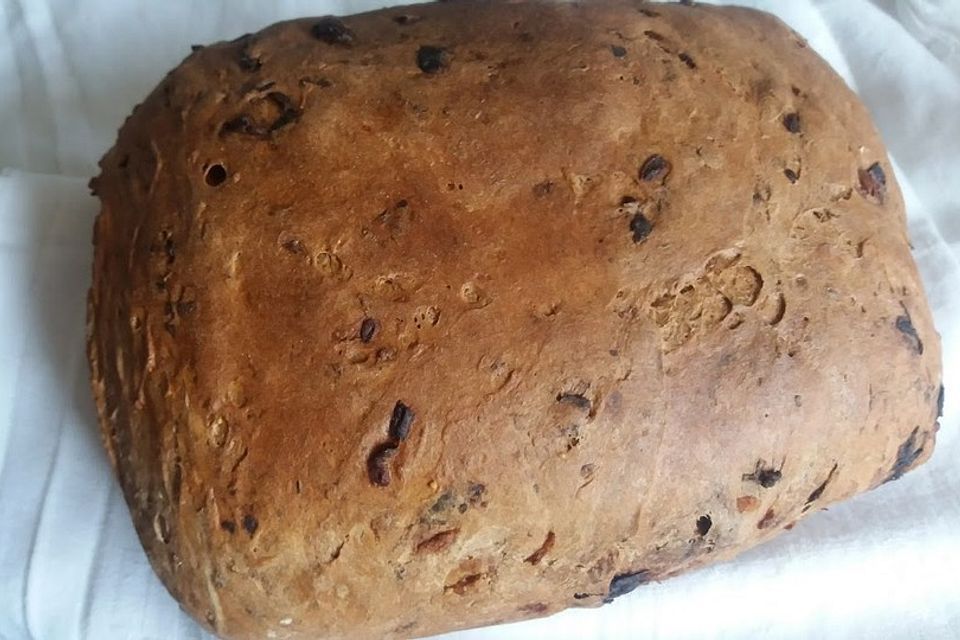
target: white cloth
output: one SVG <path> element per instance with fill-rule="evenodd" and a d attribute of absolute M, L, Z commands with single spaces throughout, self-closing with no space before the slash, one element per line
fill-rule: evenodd
<path fill-rule="evenodd" d="M 0 228 L 0 637 L 4 640 L 162 640 L 206 637 L 167 594 L 149 568 L 98 440 L 83 355 L 84 301 L 89 279 L 91 224 L 97 205 L 84 186 L 129 110 L 195 44 L 233 37 L 284 17 L 358 12 L 380 6 L 377 0 L 151 2 L 91 0 L 0 0 Z M 792 531 L 734 561 L 643 588 L 599 610 L 571 610 L 544 620 L 452 634 L 448 638 L 617 638 L 960 639 L 960 393 L 960 107 L 960 3 L 956 0 L 753 0 L 747 4 L 777 12 L 835 66 L 868 104 L 890 149 L 907 196 L 912 239 L 944 345 L 946 405 L 937 451 L 929 465 L 873 492 L 804 520 Z"/>

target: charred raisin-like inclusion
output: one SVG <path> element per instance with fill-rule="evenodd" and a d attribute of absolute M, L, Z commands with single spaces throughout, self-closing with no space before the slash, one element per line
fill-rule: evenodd
<path fill-rule="evenodd" d="M 411 426 L 415 416 L 413 410 L 401 401 L 397 401 L 392 412 L 388 426 L 388 439 L 374 448 L 369 457 L 367 463 L 368 476 L 372 484 L 384 487 L 389 485 L 391 481 L 390 461 L 396 455 L 402 443 L 409 435 Z"/>
<path fill-rule="evenodd" d="M 570 404 L 582 410 L 590 410 L 591 406 L 591 401 L 582 394 L 570 392 L 564 392 L 557 395 L 557 400 L 558 402 Z"/>
<path fill-rule="evenodd" d="M 649 582 L 651 578 L 649 572 L 645 570 L 636 572 L 619 574 L 614 576 L 610 583 L 607 595 L 604 599 L 605 604 L 611 602 L 616 598 L 631 592 L 640 586 Z"/>
<path fill-rule="evenodd" d="M 808 497 L 805 504 L 804 511 L 808 509 L 812 503 L 820 499 L 828 484 L 832 479 L 838 468 L 838 464 L 836 462 L 831 469 L 827 477 Z"/>
<path fill-rule="evenodd" d="M 748 474 L 743 474 L 742 479 L 745 481 L 752 481 L 764 488 L 770 488 L 776 485 L 782 479 L 782 471 L 771 467 L 766 467 L 762 460 L 758 460 L 755 470 Z"/>
<path fill-rule="evenodd" d="M 350 46 L 354 40 L 354 35 L 352 31 L 345 26 L 341 21 L 333 17 L 325 17 L 311 27 L 311 34 L 317 39 L 331 45 Z"/>
<path fill-rule="evenodd" d="M 712 526 L 712 518 L 708 515 L 704 515 L 699 517 L 696 523 L 696 529 L 699 536 L 704 536 L 708 533 Z"/>
<path fill-rule="evenodd" d="M 671 164 L 662 156 L 658 154 L 654 154 L 647 158 L 641 166 L 639 173 L 640 179 L 647 182 L 665 179 L 671 170 Z"/>
<path fill-rule="evenodd" d="M 268 138 L 272 132 L 296 121 L 300 117 L 301 112 L 287 95 L 281 92 L 274 91 L 267 94 L 265 98 L 278 109 L 279 113 L 273 120 L 266 124 L 257 122 L 249 115 L 242 113 L 224 122 L 220 129 L 220 135 L 224 136 L 230 134 L 242 134 L 262 138 Z"/>
<path fill-rule="evenodd" d="M 858 169 L 859 190 L 864 196 L 882 204 L 885 198 L 886 188 L 886 179 L 885 172 L 879 164 L 875 162 L 865 169 Z"/>
<path fill-rule="evenodd" d="M 391 479 L 389 463 L 391 459 L 397 452 L 398 446 L 391 442 L 387 442 L 377 446 L 371 454 L 368 460 L 368 475 L 372 483 L 377 486 L 389 486 Z"/>
<path fill-rule="evenodd" d="M 923 354 L 923 344 L 913 324 L 909 314 L 905 314 L 898 317 L 895 322 L 895 326 L 900 333 L 903 334 L 917 355 Z"/>
<path fill-rule="evenodd" d="M 376 320 L 368 317 L 361 322 L 359 333 L 360 340 L 364 343 L 369 343 L 374 336 L 378 328 Z"/>
<path fill-rule="evenodd" d="M 887 482 L 899 479 L 905 473 L 910 469 L 923 452 L 923 448 L 922 443 L 918 443 L 919 427 L 915 427 L 910 436 L 899 447 L 894 465 L 889 475 L 886 479 Z"/>
<path fill-rule="evenodd" d="M 646 239 L 653 229 L 652 223 L 641 213 L 636 213 L 630 221 L 629 226 L 632 235 L 633 243 L 638 243 Z"/>
<path fill-rule="evenodd" d="M 258 58 L 251 56 L 249 52 L 245 49 L 241 52 L 241 56 L 238 60 L 238 65 L 241 70 L 249 72 L 253 72 L 259 70 L 262 65 L 262 61 Z"/>
<path fill-rule="evenodd" d="M 783 118 L 783 124 L 787 131 L 795 134 L 801 132 L 801 127 L 800 118 L 798 113 L 793 112 L 786 114 Z"/>
<path fill-rule="evenodd" d="M 419 48 L 416 54 L 416 64 L 421 71 L 428 74 L 433 74 L 442 70 L 447 64 L 448 55 L 445 49 L 441 47 L 430 45 L 424 45 Z"/>
<path fill-rule="evenodd" d="M 689 54 L 685 52 L 678 53 L 678 57 L 689 69 L 697 69 L 697 64 Z"/>
<path fill-rule="evenodd" d="M 389 436 L 399 444 L 408 437 L 411 424 L 414 418 L 414 412 L 406 405 L 402 402 L 398 401 L 395 406 L 391 416 L 388 430 Z"/>

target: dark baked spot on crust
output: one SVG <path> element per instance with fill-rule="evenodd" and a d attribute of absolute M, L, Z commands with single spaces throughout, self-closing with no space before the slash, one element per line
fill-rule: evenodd
<path fill-rule="evenodd" d="M 415 416 L 413 410 L 401 401 L 397 401 L 392 412 L 388 429 L 388 435 L 397 445 L 407 438 L 409 434 L 411 425 Z"/>
<path fill-rule="evenodd" d="M 229 134 L 238 133 L 255 136 L 261 136 L 265 134 L 248 116 L 241 114 L 224 122 L 220 129 L 220 135 L 223 136 Z"/>
<path fill-rule="evenodd" d="M 228 176 L 226 168 L 221 164 L 217 163 L 208 168 L 205 173 L 205 181 L 207 185 L 215 187 L 221 185 L 226 181 Z"/>
<path fill-rule="evenodd" d="M 610 583 L 604 602 L 608 603 L 619 597 L 631 592 L 640 586 L 650 582 L 651 576 L 647 570 L 642 570 L 635 572 L 618 574 L 613 577 Z"/>
<path fill-rule="evenodd" d="M 236 524 L 231 520 L 221 520 L 220 525 L 221 529 L 231 534 L 235 533 L 236 529 Z"/>
<path fill-rule="evenodd" d="M 445 68 L 448 64 L 449 60 L 449 56 L 447 52 L 444 48 L 432 45 L 424 45 L 419 47 L 416 54 L 416 63 L 418 68 L 423 72 L 427 74 L 434 74 Z"/>
<path fill-rule="evenodd" d="M 260 69 L 262 65 L 262 61 L 259 57 L 252 54 L 250 48 L 252 44 L 252 36 L 243 38 L 242 42 L 243 44 L 240 51 L 240 55 L 237 61 L 238 66 L 242 71 L 249 72 L 254 72 Z"/>
<path fill-rule="evenodd" d="M 883 204 L 886 192 L 886 178 L 884 170 L 879 163 L 875 162 L 865 169 L 862 168 L 858 170 L 858 191 L 861 195 L 878 203 Z"/>
<path fill-rule="evenodd" d="M 637 213 L 630 219 L 629 227 L 632 237 L 633 243 L 639 243 L 646 239 L 652 231 L 653 227 L 652 223 L 641 213 Z"/>
<path fill-rule="evenodd" d="M 280 246 L 287 252 L 297 255 L 303 255 L 306 253 L 306 249 L 302 241 L 297 238 L 286 238 L 280 242 Z"/>
<path fill-rule="evenodd" d="M 399 25 L 404 26 L 412 24 L 418 22 L 423 19 L 419 16 L 411 14 L 403 14 L 399 15 L 393 16 L 392 20 Z"/>
<path fill-rule="evenodd" d="M 612 55 L 617 58 L 624 58 L 627 54 L 627 49 L 619 45 L 611 45 L 610 47 Z"/>
<path fill-rule="evenodd" d="M 364 343 L 369 343 L 377 332 L 378 324 L 374 318 L 367 317 L 363 319 L 360 326 L 359 333 L 360 340 Z"/>
<path fill-rule="evenodd" d="M 413 620 L 406 623 L 402 624 L 398 626 L 394 629 L 394 633 L 402 635 L 407 634 L 415 628 L 419 624 L 417 620 Z"/>
<path fill-rule="evenodd" d="M 555 545 L 555 535 L 553 531 L 549 531 L 540 547 L 523 560 L 524 562 L 533 565 L 539 564 L 543 558 Z"/>
<path fill-rule="evenodd" d="M 801 129 L 801 123 L 799 114 L 794 111 L 783 116 L 782 122 L 785 129 L 791 133 L 800 133 Z"/>
<path fill-rule="evenodd" d="M 549 609 L 548 605 L 544 603 L 540 602 L 528 604 L 519 608 L 518 611 L 524 613 L 541 614 L 546 613 Z"/>
<path fill-rule="evenodd" d="M 909 313 L 905 313 L 897 317 L 895 321 L 895 326 L 898 331 L 905 336 L 911 347 L 917 355 L 921 355 L 924 349 L 923 344 L 913 324 Z"/>
<path fill-rule="evenodd" d="M 756 466 L 753 472 L 743 475 L 741 480 L 754 482 L 764 488 L 770 488 L 776 485 L 782 479 L 782 470 L 771 467 L 767 467 L 765 462 L 762 459 L 757 461 Z"/>
<path fill-rule="evenodd" d="M 671 163 L 662 156 L 658 154 L 653 154 L 643 162 L 639 171 L 639 176 L 641 180 L 649 182 L 659 180 L 665 180 L 672 168 Z"/>
<path fill-rule="evenodd" d="M 177 314 L 182 317 L 190 316 L 196 311 L 197 305 L 196 301 L 190 300 L 183 301 L 179 301 L 176 305 Z"/>
<path fill-rule="evenodd" d="M 573 392 L 563 392 L 557 394 L 556 398 L 557 402 L 569 404 L 583 410 L 589 411 L 591 407 L 591 401 L 582 394 Z"/>
<path fill-rule="evenodd" d="M 655 31 L 649 30 L 645 30 L 644 35 L 648 38 L 653 40 L 657 42 L 662 42 L 665 40 L 664 36 L 659 33 Z"/>
<path fill-rule="evenodd" d="M 585 599 L 591 597 L 591 594 L 583 592 L 578 592 L 574 593 L 573 597 L 578 600 Z"/>
<path fill-rule="evenodd" d="M 832 479 L 838 468 L 838 464 L 835 463 L 828 474 L 826 479 L 808 496 L 803 510 L 805 511 L 809 509 L 813 502 L 817 501 L 822 495 L 828 484 Z"/>
<path fill-rule="evenodd" d="M 795 184 L 799 178 L 799 173 L 790 168 L 785 168 L 783 172 L 784 176 L 789 180 L 791 184 Z"/>
<path fill-rule="evenodd" d="M 263 64 L 259 58 L 250 57 L 245 51 L 238 60 L 238 65 L 242 71 L 253 72 L 260 69 Z"/>
<path fill-rule="evenodd" d="M 752 199 L 753 203 L 758 205 L 764 202 L 769 202 L 772 195 L 772 188 L 768 185 L 765 185 L 756 187 L 752 195 Z"/>
<path fill-rule="evenodd" d="M 429 514 L 437 515 L 449 510 L 456 504 L 456 497 L 452 492 L 446 491 L 438 497 L 428 510 Z"/>
<path fill-rule="evenodd" d="M 368 469 L 368 476 L 372 484 L 376 486 L 385 487 L 390 484 L 391 478 L 389 463 L 397 451 L 397 446 L 390 442 L 375 447 L 369 456 L 367 465 Z"/>
<path fill-rule="evenodd" d="M 483 499 L 486 492 L 486 486 L 481 483 L 470 483 L 467 494 L 469 503 L 474 506 L 486 507 L 487 503 Z"/>
<path fill-rule="evenodd" d="M 915 427 L 908 438 L 899 446 L 896 459 L 893 467 L 885 482 L 896 480 L 903 476 L 913 465 L 923 452 L 922 442 L 918 442 L 919 431 L 919 427 Z"/>
<path fill-rule="evenodd" d="M 328 16 L 323 18 L 311 27 L 311 34 L 315 38 L 328 44 L 335 45 L 348 46 L 352 44 L 355 38 L 353 32 L 348 28 L 338 19 L 332 16 Z"/>
<path fill-rule="evenodd" d="M 679 58 L 688 68 L 693 69 L 697 68 L 697 64 L 689 54 L 685 52 L 678 53 Z"/>
<path fill-rule="evenodd" d="M 257 530 L 259 525 L 257 519 L 251 514 L 245 514 L 242 519 L 242 525 L 245 531 L 252 537 Z"/>
<path fill-rule="evenodd" d="M 554 185 L 552 181 L 546 180 L 536 184 L 533 188 L 533 192 L 536 197 L 540 198 L 544 197 L 548 195 L 553 191 Z"/>
<path fill-rule="evenodd" d="M 708 515 L 702 515 L 697 519 L 696 524 L 696 530 L 699 536 L 705 536 L 710 530 L 712 526 L 712 518 Z"/>
<path fill-rule="evenodd" d="M 659 17 L 660 14 L 650 9 L 642 8 L 643 9 L 639 9 L 639 12 L 644 15 L 648 17 Z"/>
<path fill-rule="evenodd" d="M 416 219 L 416 215 L 406 199 L 400 199 L 391 206 L 381 211 L 375 219 L 376 223 L 386 228 L 391 235 L 398 236 L 407 232 Z"/>

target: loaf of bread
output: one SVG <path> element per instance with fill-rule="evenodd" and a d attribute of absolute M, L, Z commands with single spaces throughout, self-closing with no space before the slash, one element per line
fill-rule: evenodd
<path fill-rule="evenodd" d="M 882 144 L 864 106 L 799 36 L 772 17 L 752 10 L 605 0 L 579 3 L 469 1 L 401 7 L 348 17 L 297 20 L 193 51 L 129 117 L 91 185 L 101 199 L 89 311 L 89 356 L 103 439 L 150 561 L 167 588 L 196 619 L 223 638 L 403 638 L 547 615 L 568 607 L 596 607 L 638 587 L 734 555 L 781 532 L 809 513 L 900 476 L 931 455 L 942 393 L 939 342 L 908 245 L 903 202 Z"/>

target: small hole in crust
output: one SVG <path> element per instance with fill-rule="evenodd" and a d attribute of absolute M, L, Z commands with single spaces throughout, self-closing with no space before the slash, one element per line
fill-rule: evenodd
<path fill-rule="evenodd" d="M 221 164 L 215 164 L 208 168 L 205 174 L 205 181 L 207 185 L 215 187 L 219 186 L 225 182 L 227 178 L 227 172 L 225 167 Z"/>

